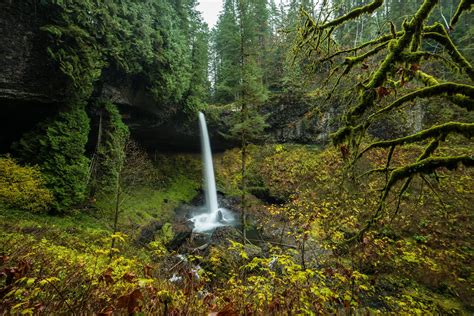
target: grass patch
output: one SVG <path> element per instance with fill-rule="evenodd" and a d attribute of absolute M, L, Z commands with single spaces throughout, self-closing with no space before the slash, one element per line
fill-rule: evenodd
<path fill-rule="evenodd" d="M 119 225 L 126 226 L 131 226 L 142 225 L 152 220 L 157 220 L 163 222 L 171 221 L 174 215 L 174 210 L 182 203 L 190 202 L 199 193 L 200 184 L 196 181 L 179 174 L 166 188 L 158 189 L 151 187 L 137 187 L 127 192 L 121 205 L 121 213 L 119 216 Z M 115 206 L 114 196 L 109 196 L 97 201 L 96 206 L 103 218 L 108 218 L 111 224 Z"/>

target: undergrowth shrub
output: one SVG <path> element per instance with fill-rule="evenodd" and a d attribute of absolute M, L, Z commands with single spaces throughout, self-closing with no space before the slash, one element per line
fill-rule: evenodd
<path fill-rule="evenodd" d="M 12 157 L 0 157 L 0 204 L 4 204 L 8 207 L 37 212 L 42 212 L 47 210 L 53 202 L 53 196 L 49 190 L 45 187 L 45 182 L 43 176 L 37 167 L 20 166 Z"/>

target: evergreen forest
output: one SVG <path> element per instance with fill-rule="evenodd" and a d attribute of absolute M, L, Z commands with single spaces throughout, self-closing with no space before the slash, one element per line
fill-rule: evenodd
<path fill-rule="evenodd" d="M 219 316 L 250 315 L 474 315 L 474 2 L 470 0 L 225 0 L 213 2 L 220 8 L 215 25 L 208 24 L 197 0 L 0 0 L 0 315 L 200 315 Z"/>

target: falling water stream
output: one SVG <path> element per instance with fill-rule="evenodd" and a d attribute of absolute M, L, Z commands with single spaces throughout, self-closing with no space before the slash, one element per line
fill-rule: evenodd
<path fill-rule="evenodd" d="M 191 220 L 194 224 L 194 232 L 209 232 L 213 230 L 217 227 L 231 224 L 234 220 L 231 212 L 224 208 L 219 208 L 218 203 L 214 172 L 210 142 L 205 117 L 203 113 L 199 112 L 200 135 L 202 155 L 203 167 L 204 188 L 206 204 L 204 211 L 194 215 Z"/>

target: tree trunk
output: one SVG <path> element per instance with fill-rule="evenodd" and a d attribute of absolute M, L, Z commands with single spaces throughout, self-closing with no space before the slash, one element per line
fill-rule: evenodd
<path fill-rule="evenodd" d="M 240 52 L 241 90 L 241 123 L 244 123 L 247 119 L 247 103 L 245 89 L 246 89 L 245 84 L 244 75 L 245 77 L 245 40 L 244 27 L 245 9 L 244 5 L 243 0 L 240 0 L 239 3 L 240 19 L 239 23 L 240 33 Z M 241 177 L 242 175 L 241 186 L 242 191 L 241 200 L 241 212 L 242 234 L 242 242 L 245 246 L 247 240 L 246 235 L 246 230 L 247 226 L 246 219 L 246 163 L 247 155 L 246 136 L 245 127 L 241 132 L 241 158 L 242 162 L 241 167 Z"/>
<path fill-rule="evenodd" d="M 118 218 L 120 210 L 121 187 L 120 182 L 121 180 L 120 171 L 117 177 L 116 191 L 115 198 L 115 208 L 114 219 L 113 230 L 113 234 L 114 236 L 117 231 L 118 223 Z M 115 239 L 113 236 L 112 238 L 109 257 L 111 261 L 113 255 L 113 249 L 115 245 Z"/>

